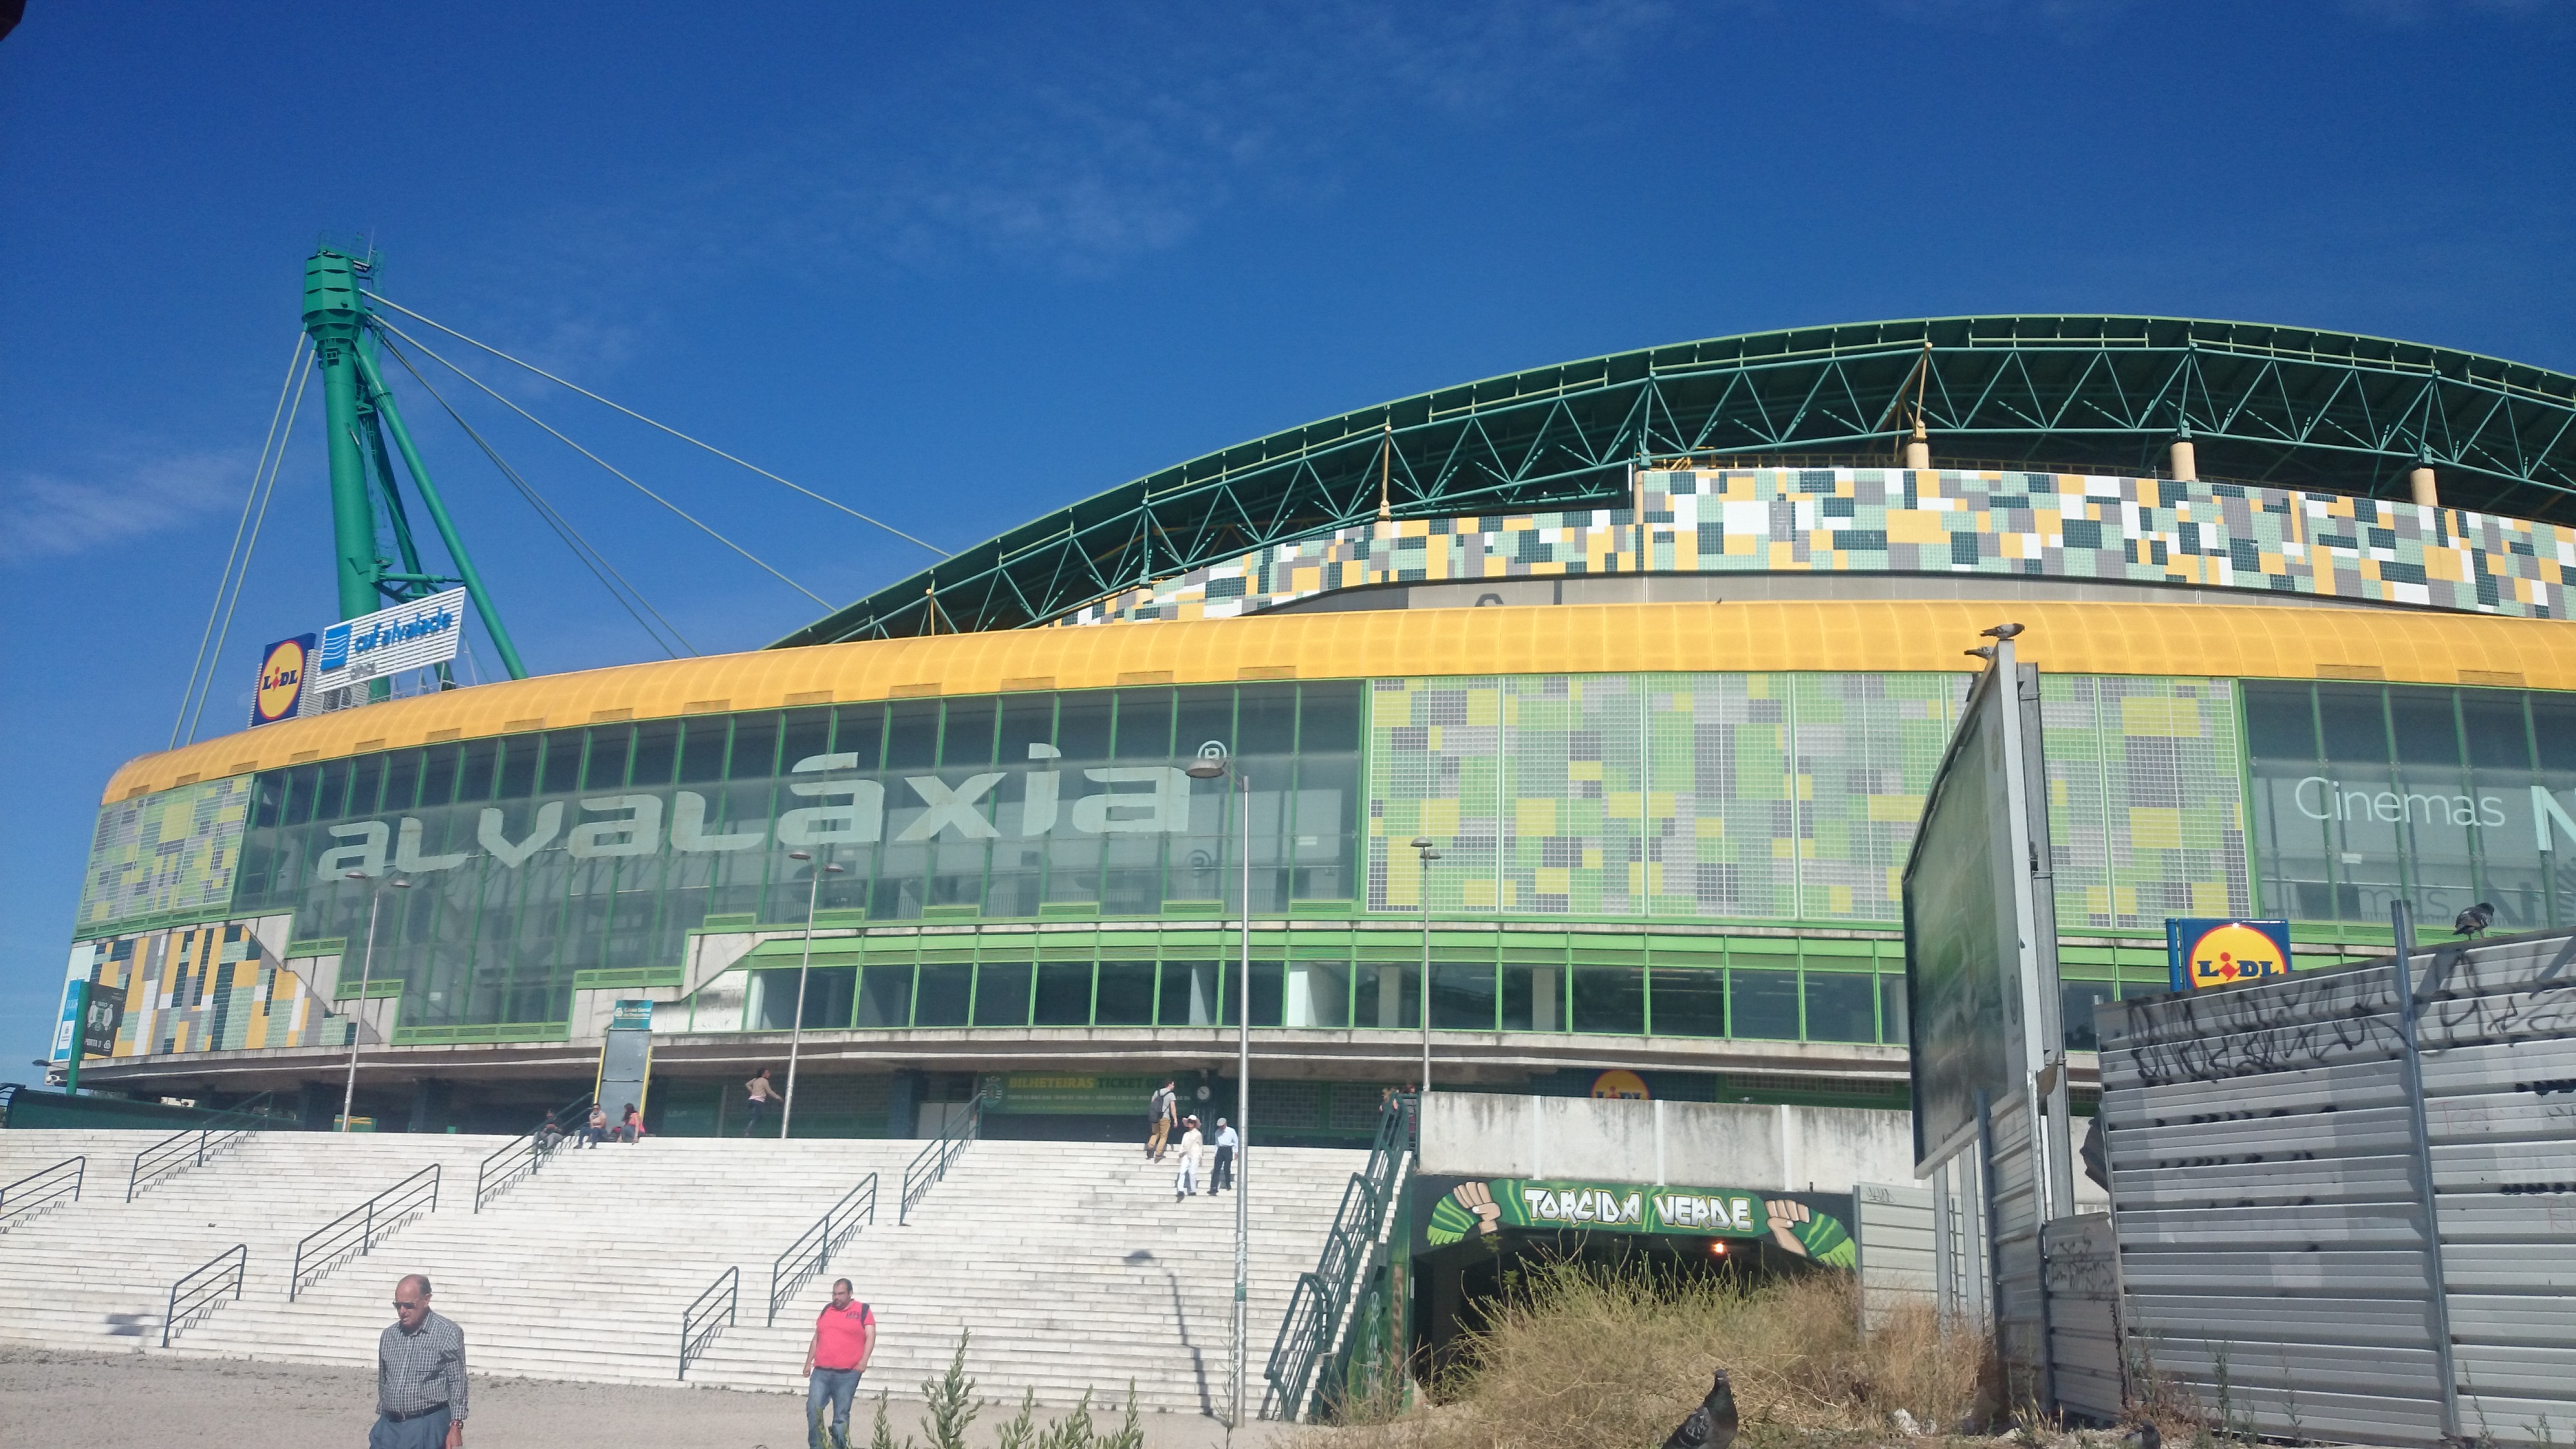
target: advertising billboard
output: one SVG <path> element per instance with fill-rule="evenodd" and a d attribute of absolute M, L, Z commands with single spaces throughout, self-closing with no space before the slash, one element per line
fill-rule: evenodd
<path fill-rule="evenodd" d="M 271 643 L 262 652 L 249 722 L 253 728 L 299 715 L 309 691 L 309 679 L 316 636 L 308 633 Z"/>
<path fill-rule="evenodd" d="M 378 677 L 427 667 L 454 659 L 459 651 L 467 598 L 465 590 L 458 588 L 334 624 L 323 630 L 313 664 L 312 689 L 328 692 L 366 683 Z"/>
<path fill-rule="evenodd" d="M 2284 975 L 2290 971 L 2289 927 L 2287 921 L 2175 918 L 2167 921 L 2168 950 L 2172 989 L 2178 992 Z"/>

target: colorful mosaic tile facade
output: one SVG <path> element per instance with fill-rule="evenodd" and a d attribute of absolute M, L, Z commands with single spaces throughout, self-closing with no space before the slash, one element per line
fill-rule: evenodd
<path fill-rule="evenodd" d="M 253 777 L 238 775 L 108 804 L 99 813 L 74 931 L 86 934 L 147 917 L 186 912 L 220 911 L 230 903 Z"/>
<path fill-rule="evenodd" d="M 297 968 L 333 968 L 331 958 L 286 963 L 258 938 L 253 922 L 224 922 L 98 939 L 74 948 L 70 978 L 86 977 L 126 991 L 126 1010 L 115 1050 L 116 1057 L 272 1047 L 343 1045 L 348 1039 L 351 1018 L 330 1012 L 313 987 L 330 988 L 327 980 L 310 984 Z M 276 917 L 271 934 L 283 935 L 287 918 Z"/>
<path fill-rule="evenodd" d="M 2455 510 L 2231 484 L 2046 473 L 1840 468 L 1642 472 L 1638 476 L 1643 525 L 1629 509 L 1403 521 L 1388 532 L 1369 525 L 1274 547 L 1115 596 L 1066 619 L 1067 624 L 1235 617 L 1332 590 L 1385 583 L 1662 572 L 1804 572 L 1977 573 L 2161 583 L 2315 595 L 2540 618 L 2568 617 L 2558 587 L 2576 567 L 2576 529 Z"/>
<path fill-rule="evenodd" d="M 1960 676 L 1804 673 L 1430 678 L 1376 680 L 1371 697 L 1369 908 L 1419 909 L 1424 879 L 1409 840 L 1423 834 L 1443 842 L 1428 882 L 1434 911 L 1892 925 L 1901 920 L 1901 874 L 1923 803 L 1967 686 Z M 2231 688 L 2212 681 L 2049 677 L 2046 729 L 2062 927 L 2152 926 L 2166 914 L 2250 909 Z"/>

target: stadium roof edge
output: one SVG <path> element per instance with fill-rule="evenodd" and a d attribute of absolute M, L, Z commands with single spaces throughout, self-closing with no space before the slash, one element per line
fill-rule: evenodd
<path fill-rule="evenodd" d="M 1327 417 L 1204 454 L 1050 512 L 870 594 L 775 642 L 771 648 L 1041 625 L 1142 582 L 1374 518 L 1382 464 L 1397 517 L 1520 512 L 1622 502 L 1628 468 L 1639 461 L 1848 454 L 1893 448 L 1902 425 L 1897 404 L 1918 387 L 1936 466 L 1946 458 L 2157 477 L 2173 438 L 2194 440 L 2202 476 L 2367 496 L 2404 496 L 2406 472 L 2427 462 L 2441 474 L 2445 504 L 2528 518 L 2576 522 L 2576 375 L 2427 344 L 2283 324 L 2129 315 L 2015 314 L 1828 324 L 1681 342 L 1507 372 Z"/>

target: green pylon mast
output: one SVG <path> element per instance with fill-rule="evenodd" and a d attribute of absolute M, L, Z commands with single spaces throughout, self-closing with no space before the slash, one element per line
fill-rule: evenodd
<path fill-rule="evenodd" d="M 526 678 L 526 670 L 370 354 L 370 322 L 358 282 L 373 262 L 326 246 L 307 260 L 303 321 L 314 343 L 325 386 L 338 608 L 344 621 L 461 582 L 511 678 Z M 422 566 L 386 448 L 388 431 L 456 571 L 455 578 L 431 575 Z M 401 567 L 385 557 L 378 541 L 368 472 L 371 458 L 384 496 Z"/>

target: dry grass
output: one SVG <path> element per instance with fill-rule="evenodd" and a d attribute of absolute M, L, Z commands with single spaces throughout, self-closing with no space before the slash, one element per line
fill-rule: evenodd
<path fill-rule="evenodd" d="M 1855 1433 L 1887 1435 L 1893 1410 L 1904 1409 L 1927 1431 L 1939 1433 L 1984 1420 L 1991 1410 L 1989 1345 L 1979 1337 L 1939 1334 L 1929 1311 L 1900 1311 L 1862 1339 L 1849 1275 L 1817 1273 L 1747 1291 L 1712 1282 L 1681 1282 L 1644 1271 L 1550 1263 L 1520 1276 L 1441 1386 L 1439 1406 L 1353 1417 L 1377 1420 L 1319 1433 L 1316 1448 L 1379 1449 L 1653 1449 L 1701 1399 L 1718 1367 L 1729 1369 L 1748 1441 Z"/>

